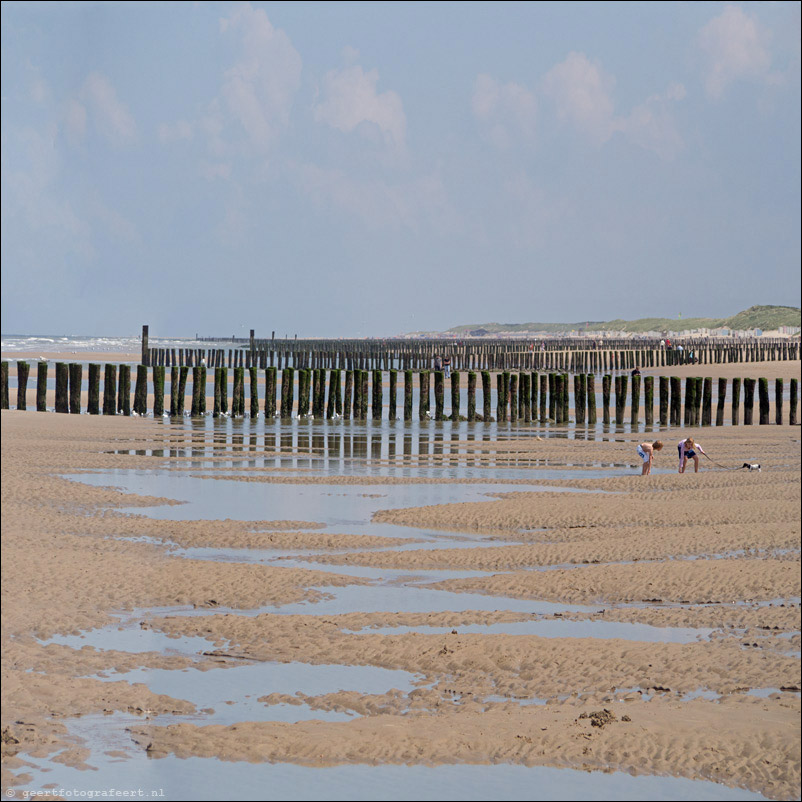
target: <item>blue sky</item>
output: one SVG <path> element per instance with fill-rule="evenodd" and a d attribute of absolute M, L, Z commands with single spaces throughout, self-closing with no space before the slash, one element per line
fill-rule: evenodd
<path fill-rule="evenodd" d="M 54 3 L 2 3 L 2 332 L 116 335 L 135 333 L 147 322 L 154 336 L 296 333 L 300 336 L 379 336 L 479 322 L 577 321 L 656 316 L 727 316 L 754 304 L 800 304 L 800 3 Z"/>

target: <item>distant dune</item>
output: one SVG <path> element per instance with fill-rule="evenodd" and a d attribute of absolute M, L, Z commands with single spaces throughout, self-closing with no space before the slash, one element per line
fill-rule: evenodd
<path fill-rule="evenodd" d="M 683 319 L 647 318 L 635 320 L 587 321 L 568 323 L 546 323 L 538 322 L 516 323 L 489 323 L 461 325 L 448 329 L 445 333 L 465 336 L 473 332 L 485 332 L 489 334 L 527 332 L 567 333 L 571 331 L 622 331 L 636 333 L 650 331 L 683 331 L 704 328 L 710 329 L 723 327 L 736 330 L 761 329 L 765 331 L 776 330 L 781 326 L 802 327 L 802 310 L 796 307 L 782 306 L 754 306 L 728 318 L 693 318 Z"/>

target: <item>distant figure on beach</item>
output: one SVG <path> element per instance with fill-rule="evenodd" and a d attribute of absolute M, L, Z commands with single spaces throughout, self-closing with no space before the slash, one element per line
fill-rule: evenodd
<path fill-rule="evenodd" d="M 640 368 L 637 366 L 635 366 L 631 373 L 632 376 L 640 376 L 641 374 Z"/>
<path fill-rule="evenodd" d="M 637 452 L 643 462 L 642 475 L 648 475 L 650 474 L 655 451 L 660 451 L 663 447 L 663 442 L 658 440 L 651 443 L 646 442 L 638 445 Z"/>
<path fill-rule="evenodd" d="M 434 371 L 438 371 L 442 370 L 442 360 L 440 355 L 439 354 L 434 356 Z"/>
<path fill-rule="evenodd" d="M 695 473 L 699 471 L 699 458 L 698 453 L 706 455 L 699 443 L 695 441 L 690 437 L 680 441 L 678 445 L 679 467 L 678 473 L 684 474 L 688 458 L 694 459 Z"/>
<path fill-rule="evenodd" d="M 445 378 L 450 378 L 451 358 L 449 355 L 446 355 L 443 360 L 443 366 L 445 373 Z"/>

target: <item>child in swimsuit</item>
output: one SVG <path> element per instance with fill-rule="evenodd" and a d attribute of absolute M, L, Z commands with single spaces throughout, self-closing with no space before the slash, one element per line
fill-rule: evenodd
<path fill-rule="evenodd" d="M 663 445 L 662 441 L 656 441 L 652 443 L 642 443 L 638 445 L 637 452 L 643 462 L 642 475 L 650 475 L 652 463 L 653 462 L 654 452 L 662 449 Z"/>
<path fill-rule="evenodd" d="M 679 474 L 684 473 L 688 458 L 693 459 L 696 473 L 699 469 L 699 458 L 697 452 L 706 455 L 700 444 L 689 437 L 683 440 L 678 444 L 679 466 Z"/>

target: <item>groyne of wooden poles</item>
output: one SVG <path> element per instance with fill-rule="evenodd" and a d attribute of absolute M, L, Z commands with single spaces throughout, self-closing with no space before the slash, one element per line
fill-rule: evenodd
<path fill-rule="evenodd" d="M 196 341 L 207 345 L 180 348 L 151 348 L 148 327 L 143 325 L 141 363 L 150 366 L 177 366 L 218 368 L 255 367 L 263 370 L 269 367 L 317 370 L 406 371 L 435 370 L 435 359 L 449 358 L 455 371 L 497 371 L 572 374 L 599 374 L 687 364 L 717 364 L 799 360 L 801 343 L 795 339 L 756 337 L 748 338 L 683 336 L 679 338 L 560 336 L 513 338 L 474 337 L 456 339 L 339 339 L 257 338 L 253 329 L 248 338 L 198 337 Z"/>
<path fill-rule="evenodd" d="M 567 373 L 525 371 L 498 371 L 494 389 L 490 371 L 467 371 L 467 391 L 458 372 L 404 370 L 401 403 L 397 371 L 302 368 L 253 367 L 213 368 L 212 417 L 293 418 L 413 421 L 415 392 L 418 396 L 416 419 L 423 421 L 492 421 L 521 425 L 549 424 L 580 427 L 597 426 L 599 403 L 603 425 L 655 427 L 749 425 L 798 425 L 798 381 L 766 378 L 717 379 L 714 415 L 714 385 L 712 377 L 692 376 L 681 378 L 660 376 L 656 400 L 653 377 L 602 374 L 600 395 L 595 374 L 576 374 L 571 382 Z M 54 411 L 59 413 L 177 417 L 206 415 L 209 377 L 206 366 L 173 366 L 169 375 L 169 405 L 166 401 L 167 375 L 164 366 L 136 365 L 132 405 L 131 364 L 88 364 L 85 372 L 82 363 L 54 363 Z M 30 367 L 28 361 L 16 361 L 16 409 L 26 410 Z M 48 362 L 40 361 L 36 373 L 36 411 L 45 411 L 50 373 Z M 10 409 L 10 362 L 2 361 L 0 399 L 3 409 Z"/>

